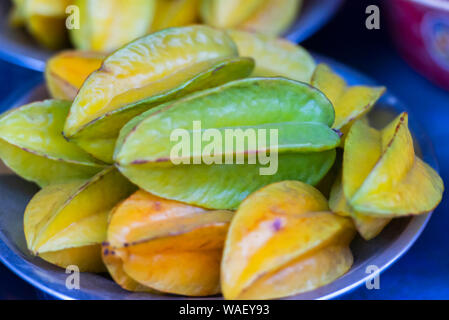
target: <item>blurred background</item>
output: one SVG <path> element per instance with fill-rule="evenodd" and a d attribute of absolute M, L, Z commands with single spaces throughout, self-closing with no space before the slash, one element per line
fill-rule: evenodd
<path fill-rule="evenodd" d="M 449 8 L 445 10 L 435 10 L 432 3 L 438 3 L 438 7 L 449 6 L 449 0 L 348 0 L 342 7 L 332 21 L 302 44 L 307 50 L 330 57 L 355 69 L 369 76 L 400 98 L 419 121 L 431 138 L 440 164 L 440 173 L 446 183 L 449 176 L 449 124 L 449 91 L 449 52 Z M 449 226 L 448 203 L 447 198 L 443 198 L 442 204 L 438 207 L 424 232 L 409 252 L 380 276 L 380 290 L 371 290 L 361 287 L 340 297 L 340 299 L 449 299 L 449 232 L 445 229 Z M 42 74 L 0 60 L 0 111 L 7 109 L 11 94 L 19 87 L 42 78 Z M 0 299 L 38 299 L 46 297 L 16 276 L 0 263 Z M 367 16 L 366 8 L 371 5 L 377 5 L 380 9 L 380 29 L 367 30 L 366 23 Z M 416 6 L 417 2 L 430 3 L 431 7 L 430 11 L 423 5 Z"/>

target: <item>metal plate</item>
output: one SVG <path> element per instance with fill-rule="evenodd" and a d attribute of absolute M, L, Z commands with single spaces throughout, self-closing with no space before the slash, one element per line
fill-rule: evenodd
<path fill-rule="evenodd" d="M 70 290 L 65 287 L 66 276 L 64 270 L 49 264 L 37 257 L 30 255 L 26 248 L 22 222 L 24 210 L 28 201 L 38 189 L 36 186 L 21 179 L 8 171 L 4 166 L 0 164 L 0 200 L 2 204 L 0 208 L 0 260 L 19 276 L 46 293 L 61 299 L 186 299 L 178 296 L 166 296 L 138 293 L 130 293 L 123 290 L 106 275 L 82 274 L 80 280 L 81 290 Z M 419 236 L 430 218 L 431 213 L 410 218 L 395 219 L 375 240 L 367 242 L 358 237 L 353 242 L 351 246 L 354 257 L 354 265 L 348 273 L 334 282 L 319 289 L 292 297 L 287 299 L 330 299 L 349 291 L 362 284 L 374 274 L 366 274 L 367 267 L 374 265 L 381 271 L 388 267 L 408 250 Z M 387 93 L 377 105 L 370 117 L 375 126 L 382 127 L 400 112 L 406 109 L 394 95 Z M 410 125 L 415 141 L 416 149 L 419 155 L 434 168 L 438 169 L 431 142 L 427 136 L 416 123 L 414 117 L 410 114 Z M 315 56 L 318 60 L 329 64 L 351 84 L 362 84 L 377 85 L 372 80 L 344 66 L 326 58 Z M 44 85 L 40 85 L 20 91 L 14 97 L 21 97 L 9 105 L 15 107 L 31 101 L 41 100 L 47 97 Z"/>
<path fill-rule="evenodd" d="M 14 64 L 38 71 L 44 71 L 47 59 L 56 52 L 48 50 L 42 47 L 24 30 L 20 28 L 11 28 L 9 24 L 9 14 L 11 5 L 9 0 L 0 0 L 0 58 Z M 300 42 L 311 36 L 329 21 L 343 2 L 343 0 L 306 0 L 297 20 L 284 37 L 294 42 Z"/>

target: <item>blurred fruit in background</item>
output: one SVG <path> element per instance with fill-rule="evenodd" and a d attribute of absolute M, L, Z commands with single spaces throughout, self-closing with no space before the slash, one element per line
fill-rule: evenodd
<path fill-rule="evenodd" d="M 66 13 L 66 9 L 72 2 L 72 0 L 60 0 L 56 1 L 52 0 L 13 0 L 14 8 L 11 15 L 11 22 L 13 25 L 25 27 L 30 34 L 41 44 L 51 49 L 56 49 L 64 46 L 68 44 L 68 39 L 65 27 Z"/>
<path fill-rule="evenodd" d="M 275 36 L 279 35 L 289 28 L 295 19 L 303 3 L 303 0 L 265 0 L 263 4 L 244 22 L 239 26 L 236 27 L 249 31 L 259 32 Z"/>
<path fill-rule="evenodd" d="M 158 31 L 170 27 L 175 27 L 187 25 L 199 22 L 199 16 L 200 0 L 156 0 L 156 9 L 154 17 L 153 22 L 149 31 L 152 32 Z"/>
<path fill-rule="evenodd" d="M 393 1 L 385 1 L 390 26 L 393 38 L 402 56 L 418 71 L 437 84 L 448 90 L 449 90 L 449 1 L 445 0 L 395 0 Z"/>
<path fill-rule="evenodd" d="M 74 46 L 78 49 L 105 52 L 111 52 L 133 40 L 146 34 L 152 22 L 154 16 L 155 0 L 134 0 L 130 1 L 114 0 L 71 0 L 72 3 L 79 8 L 79 28 L 69 30 L 71 41 Z"/>
<path fill-rule="evenodd" d="M 234 28 L 277 36 L 283 33 L 291 26 L 298 15 L 302 6 L 303 0 L 131 0 L 127 1 L 117 0 L 12 0 L 13 7 L 10 13 L 10 22 L 13 27 L 23 27 L 44 47 L 51 49 L 61 49 L 69 46 L 69 35 L 72 46 L 77 49 L 105 52 L 111 52 L 125 44 L 148 33 L 171 27 L 183 26 L 198 23 L 204 23 L 219 28 Z M 78 15 L 80 28 L 68 30 L 66 26 L 66 19 L 72 14 Z M 74 13 L 65 9 L 72 4 L 78 7 L 78 12 Z"/>
<path fill-rule="evenodd" d="M 294 21 L 299 9 L 302 5 L 303 0 L 206 0 L 202 0 L 201 7 L 201 17 L 205 23 L 215 27 L 224 28 L 236 28 L 255 32 L 259 32 L 277 36 L 284 32 Z"/>
<path fill-rule="evenodd" d="M 205 8 L 223 5 L 219 0 L 130 0 L 126 1 L 108 0 L 2 0 L 0 4 L 0 59 L 41 72 L 45 71 L 47 61 L 60 50 L 73 49 L 108 54 L 122 46 L 144 35 L 168 28 L 205 23 L 204 14 Z M 338 11 L 344 0 L 264 0 L 255 2 L 255 6 L 245 13 L 244 19 L 231 29 L 236 30 L 259 33 L 265 36 L 280 36 L 293 42 L 300 43 L 321 29 Z M 47 19 L 52 22 L 33 28 L 39 33 L 31 33 L 28 25 L 32 23 L 25 10 L 27 6 L 41 8 L 36 11 L 41 23 Z M 234 11 L 239 13 L 245 6 L 245 0 L 224 1 L 225 7 L 234 7 Z M 216 19 L 212 17 L 211 24 L 217 25 Z M 227 21 L 222 17 L 218 17 L 219 21 Z"/>

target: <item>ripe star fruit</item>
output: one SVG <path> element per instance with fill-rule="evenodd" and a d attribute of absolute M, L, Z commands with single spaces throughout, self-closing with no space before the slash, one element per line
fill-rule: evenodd
<path fill-rule="evenodd" d="M 171 200 L 163 199 L 143 191 L 139 190 L 113 210 L 107 233 L 107 241 L 103 246 L 103 259 L 112 277 L 120 286 L 129 291 L 160 292 L 190 296 L 205 296 L 218 294 L 220 290 L 220 265 L 223 247 L 229 224 L 233 213 L 228 211 L 210 211 Z"/>
<path fill-rule="evenodd" d="M 205 23 L 212 26 L 220 28 L 229 28 L 236 27 L 247 20 L 260 6 L 264 4 L 264 0 L 247 0 L 243 1 L 239 0 L 202 0 L 201 7 L 201 16 Z"/>
<path fill-rule="evenodd" d="M 254 63 L 251 58 L 239 58 L 236 46 L 226 33 L 206 26 L 192 26 L 190 27 L 172 28 L 157 32 L 128 44 L 105 59 L 101 68 L 90 75 L 81 88 L 73 104 L 64 129 L 64 135 L 97 158 L 106 162 L 112 162 L 112 156 L 118 134 L 123 125 L 136 116 L 164 102 L 171 101 L 196 91 L 220 85 L 229 81 L 246 77 L 253 71 Z"/>
<path fill-rule="evenodd" d="M 334 72 L 326 64 L 319 64 L 316 68 L 312 77 L 311 84 L 323 92 L 333 104 L 335 111 L 335 120 L 333 128 L 339 130 L 346 136 L 352 124 L 358 119 L 360 119 L 368 113 L 385 91 L 385 87 L 353 86 L 348 86 L 344 79 Z"/>
<path fill-rule="evenodd" d="M 271 77 L 280 76 L 295 80 L 309 83 L 314 72 L 316 65 L 312 56 L 302 47 L 283 39 L 277 38 L 263 34 L 259 34 L 236 30 L 227 30 L 228 33 L 237 45 L 240 55 L 254 58 L 256 65 L 252 76 Z"/>
<path fill-rule="evenodd" d="M 69 50 L 57 54 L 47 61 L 45 73 L 46 84 L 52 98 L 73 101 L 82 85 L 89 75 L 100 68 L 105 56 L 104 54 L 93 52 Z"/>
<path fill-rule="evenodd" d="M 310 291 L 332 282 L 347 272 L 353 263 L 353 258 L 349 245 L 355 233 L 351 221 L 330 212 L 325 198 L 318 190 L 309 185 L 296 181 L 283 181 L 265 187 L 250 195 L 239 207 L 230 225 L 224 248 L 221 270 L 221 285 L 224 297 L 228 299 L 275 299 Z"/>
<path fill-rule="evenodd" d="M 135 187 L 122 176 L 118 171 L 111 167 L 105 170 L 88 180 L 79 180 L 58 184 L 53 184 L 44 188 L 35 195 L 26 208 L 24 218 L 24 230 L 28 249 L 34 254 L 53 264 L 65 268 L 71 265 L 79 266 L 80 271 L 93 272 L 101 272 L 106 270 L 101 258 L 101 243 L 106 240 L 107 223 L 110 210 L 119 202 L 135 191 Z"/>
<path fill-rule="evenodd" d="M 178 27 L 192 24 L 198 21 L 199 15 L 199 10 L 200 0 L 156 0 L 156 13 L 153 20 L 150 30 L 152 32 L 160 30 L 171 27 Z"/>
<path fill-rule="evenodd" d="M 365 122 L 361 120 L 354 123 L 345 142 L 342 177 L 341 182 L 337 181 L 331 193 L 331 206 L 333 210 L 344 215 L 353 217 L 360 232 L 365 239 L 370 239 L 378 234 L 388 222 L 392 218 L 426 213 L 434 209 L 441 201 L 444 188 L 443 181 L 434 169 L 421 160 L 415 153 L 412 137 L 408 127 L 408 113 L 402 113 L 384 129 L 380 131 L 372 128 Z"/>
<path fill-rule="evenodd" d="M 248 31 L 261 33 L 272 36 L 279 36 L 290 27 L 297 17 L 303 2 L 302 0 L 264 0 L 262 5 L 245 21 L 238 26 L 239 29 Z"/>
<path fill-rule="evenodd" d="M 147 34 L 155 13 L 155 0 L 135 0 L 131 1 L 115 0 L 73 0 L 73 4 L 79 9 L 79 28 L 73 28 L 69 30 L 72 43 L 76 49 L 104 52 L 111 52 L 132 41 Z"/>

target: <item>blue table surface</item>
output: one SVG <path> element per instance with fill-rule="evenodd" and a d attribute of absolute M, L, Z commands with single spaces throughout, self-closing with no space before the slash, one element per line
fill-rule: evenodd
<path fill-rule="evenodd" d="M 433 141 L 440 166 L 440 173 L 444 181 L 448 182 L 449 172 L 449 145 L 445 143 L 449 140 L 449 92 L 442 90 L 418 74 L 402 60 L 395 50 L 389 38 L 386 22 L 382 19 L 381 30 L 368 31 L 365 27 L 365 7 L 377 1 L 361 1 L 357 4 L 353 1 L 349 1 L 332 22 L 312 38 L 303 44 L 306 48 L 331 57 L 368 75 L 385 86 L 403 101 L 424 127 Z M 368 290 L 364 286 L 344 295 L 339 299 L 449 299 L 449 231 L 449 203 L 447 197 L 445 197 L 422 235 L 408 253 L 380 276 L 380 290 Z M 23 69 L 0 61 L 0 111 L 9 107 L 3 103 L 5 98 L 24 83 L 35 78 L 43 77 L 38 73 Z M 20 279 L 0 264 L 0 299 L 36 299 L 43 297 L 35 289 Z"/>

